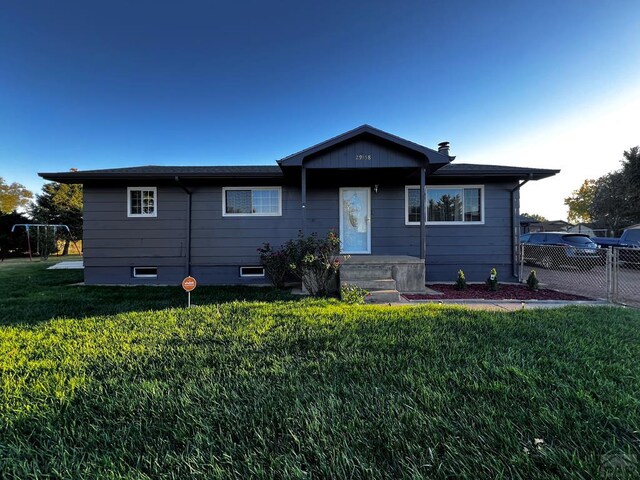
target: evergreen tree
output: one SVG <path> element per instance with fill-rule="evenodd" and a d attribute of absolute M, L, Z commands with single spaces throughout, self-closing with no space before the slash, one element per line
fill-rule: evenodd
<path fill-rule="evenodd" d="M 82 185 L 76 184 L 61 184 L 56 182 L 52 182 L 44 185 L 42 189 L 42 193 L 36 195 L 36 200 L 31 206 L 30 211 L 31 215 L 36 222 L 51 224 L 64 224 L 69 227 L 71 234 L 74 239 L 82 239 L 82 214 L 83 202 Z M 70 239 L 66 238 L 63 251 L 63 255 L 68 254 Z"/>

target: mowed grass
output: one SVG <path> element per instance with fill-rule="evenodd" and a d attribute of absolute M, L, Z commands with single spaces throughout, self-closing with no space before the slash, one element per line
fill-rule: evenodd
<path fill-rule="evenodd" d="M 10 259 L 0 264 L 0 325 L 32 324 L 58 317 L 81 318 L 90 316 L 103 315 L 132 311 L 144 311 L 186 306 L 188 296 L 180 286 L 170 287 L 140 286 L 131 287 L 111 286 L 94 286 L 76 285 L 83 282 L 83 270 L 48 270 L 47 268 L 61 261 L 61 258 L 50 257 L 47 261 L 20 259 Z M 272 288 L 250 287 L 211 287 L 201 286 L 192 292 L 192 304 L 208 304 L 238 300 L 295 300 L 300 298 Z M 69 256 L 62 260 L 78 260 L 82 257 Z"/>
<path fill-rule="evenodd" d="M 30 293 L 21 299 L 25 309 L 21 314 L 19 291 L 0 270 L 3 295 L 0 305 L 0 478 L 617 478 L 638 478 L 640 457 L 640 314 L 635 310 L 612 308 L 578 308 L 500 313 L 431 306 L 405 308 L 344 305 L 334 301 L 290 300 L 227 302 L 234 289 L 204 292 L 196 309 L 168 308 L 183 298 L 171 288 L 94 288 L 64 286 L 77 280 L 77 272 L 43 271 L 42 264 L 13 269 L 10 278 L 29 283 Z M 251 294 L 274 299 L 282 294 L 262 289 Z M 38 308 L 26 305 L 41 294 L 44 299 Z M 78 306 L 61 305 L 77 298 Z M 55 305 L 45 314 L 47 302 Z"/>

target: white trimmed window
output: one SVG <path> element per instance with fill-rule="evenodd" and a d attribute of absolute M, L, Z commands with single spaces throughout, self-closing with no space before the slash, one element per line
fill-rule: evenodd
<path fill-rule="evenodd" d="M 240 269 L 240 277 L 265 277 L 265 270 L 263 266 L 241 266 Z"/>
<path fill-rule="evenodd" d="M 132 276 L 135 278 L 157 278 L 157 267 L 133 267 L 132 272 Z"/>
<path fill-rule="evenodd" d="M 157 187 L 128 187 L 127 192 L 127 209 L 128 217 L 157 217 Z"/>
<path fill-rule="evenodd" d="M 426 193 L 425 204 L 427 209 L 426 216 L 427 224 L 437 225 L 450 224 L 484 224 L 484 185 L 464 185 L 462 186 L 426 186 Z M 420 225 L 420 186 L 407 186 L 405 190 L 405 225 Z"/>
<path fill-rule="evenodd" d="M 281 216 L 282 212 L 281 201 L 281 187 L 224 187 L 222 192 L 223 198 L 223 216 Z"/>

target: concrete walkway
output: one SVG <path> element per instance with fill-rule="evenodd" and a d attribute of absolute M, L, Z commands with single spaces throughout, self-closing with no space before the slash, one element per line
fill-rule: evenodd
<path fill-rule="evenodd" d="M 62 269 L 82 269 L 84 268 L 82 259 L 81 261 L 65 261 L 58 263 L 55 264 L 47 268 L 50 269 L 55 269 L 53 270 Z"/>

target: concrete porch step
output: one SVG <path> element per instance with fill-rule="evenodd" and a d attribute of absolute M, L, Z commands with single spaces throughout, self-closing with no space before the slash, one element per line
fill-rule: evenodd
<path fill-rule="evenodd" d="M 400 293 L 396 290 L 374 290 L 369 292 L 369 295 L 365 299 L 365 303 L 375 304 L 388 303 L 395 303 L 400 302 Z"/>
<path fill-rule="evenodd" d="M 342 280 L 342 285 L 346 284 L 355 285 L 359 287 L 369 291 L 376 290 L 396 290 L 396 281 L 390 277 L 386 279 L 377 279 L 373 280 L 369 279 L 348 280 L 350 281 Z"/>
<path fill-rule="evenodd" d="M 392 265 L 386 264 L 350 265 L 341 265 L 340 274 L 341 281 L 346 281 L 350 282 L 360 280 L 384 280 L 392 278 Z"/>
<path fill-rule="evenodd" d="M 425 260 L 405 255 L 354 255 L 342 257 L 339 275 L 341 282 L 352 283 L 362 281 L 382 281 L 371 284 L 363 284 L 362 288 L 369 290 L 395 290 L 405 293 L 421 293 L 425 291 Z M 388 281 L 395 280 L 395 286 Z"/>

